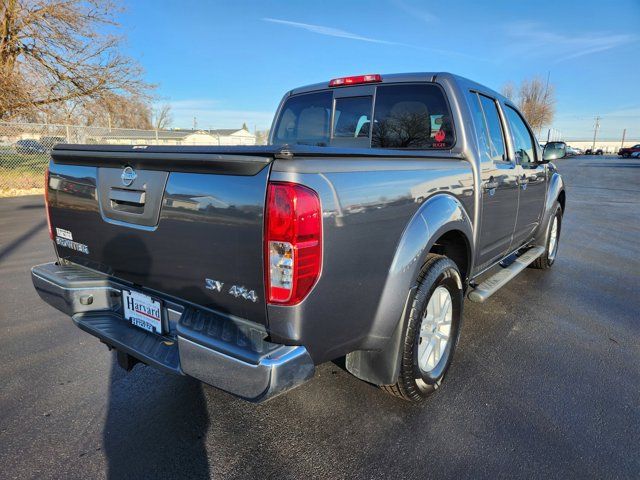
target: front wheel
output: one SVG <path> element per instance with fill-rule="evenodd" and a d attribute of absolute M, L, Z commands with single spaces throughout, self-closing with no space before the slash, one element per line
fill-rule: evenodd
<path fill-rule="evenodd" d="M 462 280 L 456 264 L 448 258 L 440 255 L 429 254 L 418 278 L 416 292 L 412 303 L 405 334 L 399 376 L 396 384 L 381 386 L 384 391 L 393 395 L 412 402 L 422 401 L 436 390 L 442 382 L 451 362 L 458 339 L 462 315 L 463 295 Z"/>
<path fill-rule="evenodd" d="M 562 207 L 556 202 L 554 205 L 554 213 L 551 217 L 549 222 L 547 238 L 545 252 L 532 263 L 531 266 L 538 269 L 547 269 L 551 267 L 555 261 L 557 254 L 560 237 L 562 218 Z"/>

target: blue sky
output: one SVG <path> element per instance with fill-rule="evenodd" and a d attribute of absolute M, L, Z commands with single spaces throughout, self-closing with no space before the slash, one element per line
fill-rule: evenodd
<path fill-rule="evenodd" d="M 416 1 L 406 0 L 354 1 L 206 1 L 130 0 L 121 19 L 128 54 L 140 61 L 146 71 L 147 80 L 158 85 L 157 94 L 173 107 L 174 127 L 190 127 L 196 115 L 199 128 L 239 127 L 244 122 L 261 130 L 270 126 L 271 118 L 284 92 L 294 87 L 350 74 L 431 71 L 448 71 L 462 75 L 498 90 L 507 82 L 538 76 L 545 79 L 548 71 L 556 88 L 557 108 L 553 126 L 570 139 L 589 138 L 593 131 L 594 115 L 601 115 L 601 138 L 619 139 L 623 128 L 627 128 L 627 138 L 640 139 L 640 0 L 598 1 L 585 0 L 493 1 Z"/>

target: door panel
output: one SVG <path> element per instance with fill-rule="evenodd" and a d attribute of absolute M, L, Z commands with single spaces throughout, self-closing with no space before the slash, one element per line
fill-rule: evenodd
<path fill-rule="evenodd" d="M 519 184 L 520 188 L 518 217 L 514 234 L 514 244 L 528 241 L 533 235 L 540 221 L 546 196 L 546 167 L 543 165 L 522 165 L 518 167 L 520 178 Z"/>
<path fill-rule="evenodd" d="M 482 209 L 480 237 L 478 257 L 478 267 L 482 268 L 506 254 L 510 247 L 518 208 L 518 195 L 517 170 L 515 165 L 505 162 L 505 165 L 494 165 L 490 168 L 482 170 Z"/>
<path fill-rule="evenodd" d="M 470 103 L 479 144 L 481 157 L 482 207 L 479 244 L 477 248 L 477 269 L 481 270 L 507 253 L 510 246 L 516 221 L 518 206 L 518 172 L 515 161 L 509 159 L 506 153 L 506 142 L 500 117 L 495 100 L 477 93 L 470 93 Z"/>
<path fill-rule="evenodd" d="M 508 104 L 505 109 L 505 115 L 507 119 L 511 135 L 518 167 L 519 199 L 518 215 L 513 238 L 513 246 L 516 247 L 530 240 L 539 224 L 542 213 L 546 195 L 546 167 L 537 163 L 537 157 L 536 140 L 520 114 Z"/>

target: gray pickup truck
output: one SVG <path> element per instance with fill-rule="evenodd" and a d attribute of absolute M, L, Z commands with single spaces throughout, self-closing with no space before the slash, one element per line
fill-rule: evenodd
<path fill-rule="evenodd" d="M 235 147 L 175 146 L 58 145 L 53 149 L 46 182 L 46 212 L 57 261 L 32 268 L 32 280 L 43 300 L 70 316 L 77 326 L 116 351 L 118 363 L 128 371 L 138 362 L 180 375 L 187 375 L 251 401 L 261 402 L 311 379 L 317 364 L 346 357 L 345 366 L 353 375 L 405 400 L 420 401 L 437 389 L 449 368 L 460 332 L 464 300 L 482 302 L 528 266 L 547 269 L 555 262 L 566 197 L 562 179 L 551 160 L 565 156 L 566 145 L 551 141 L 542 152 L 527 122 L 509 100 L 477 83 L 446 72 L 345 77 L 288 91 L 277 110 L 268 146 Z"/>

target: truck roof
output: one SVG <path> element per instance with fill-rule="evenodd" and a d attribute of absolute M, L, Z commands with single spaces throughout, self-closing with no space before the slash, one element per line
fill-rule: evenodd
<path fill-rule="evenodd" d="M 497 92 L 483 85 L 461 76 L 447 72 L 411 72 L 409 73 L 403 73 L 381 74 L 382 78 L 381 84 L 390 83 L 398 83 L 424 81 L 433 82 L 437 78 L 443 78 L 462 87 L 471 88 L 488 94 L 494 97 L 504 100 L 508 100 Z M 289 91 L 287 96 L 297 94 L 329 89 L 328 85 L 330 78 L 326 81 L 299 87 Z M 334 88 L 349 88 L 347 87 L 331 87 Z"/>

